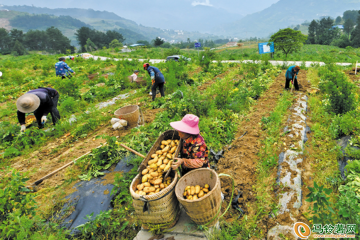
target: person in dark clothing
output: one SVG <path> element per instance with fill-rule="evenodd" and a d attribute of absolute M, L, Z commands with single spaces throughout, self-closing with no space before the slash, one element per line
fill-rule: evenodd
<path fill-rule="evenodd" d="M 39 128 L 43 128 L 45 123 L 47 120 L 47 115 L 50 113 L 52 117 L 53 124 L 55 125 L 58 120 L 60 119 L 60 115 L 57 106 L 59 98 L 59 93 L 55 89 L 51 88 L 40 88 L 33 90 L 31 90 L 19 98 L 16 103 L 18 109 L 17 114 L 18 120 L 21 126 L 21 132 L 24 132 L 26 130 L 25 121 L 25 114 L 28 113 L 34 112 Z"/>
<path fill-rule="evenodd" d="M 162 97 L 164 97 L 165 96 L 164 91 L 165 78 L 158 68 L 151 66 L 147 63 L 143 64 L 144 70 L 147 70 L 151 78 L 152 84 L 152 89 L 151 87 L 152 95 L 152 99 L 154 102 L 156 95 L 156 89 L 159 88 Z"/>
<path fill-rule="evenodd" d="M 288 68 L 285 75 L 286 78 L 285 89 L 289 89 L 290 80 L 292 82 L 295 88 L 295 90 L 299 90 L 299 84 L 298 86 L 297 76 L 300 70 L 300 67 L 298 66 L 292 66 Z"/>

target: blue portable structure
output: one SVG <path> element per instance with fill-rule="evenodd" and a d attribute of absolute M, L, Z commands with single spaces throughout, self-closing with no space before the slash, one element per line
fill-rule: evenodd
<path fill-rule="evenodd" d="M 274 42 L 263 42 L 265 43 L 260 43 L 258 44 L 259 50 L 259 54 L 272 53 L 274 53 Z"/>
<path fill-rule="evenodd" d="M 201 43 L 199 42 L 197 42 L 194 44 L 195 48 L 200 48 L 201 47 Z"/>
<path fill-rule="evenodd" d="M 128 47 L 136 47 L 141 46 L 145 46 L 145 44 L 133 44 Z"/>

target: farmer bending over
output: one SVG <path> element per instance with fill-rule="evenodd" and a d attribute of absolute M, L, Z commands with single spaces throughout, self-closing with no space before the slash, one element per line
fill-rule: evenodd
<path fill-rule="evenodd" d="M 156 95 L 156 89 L 159 88 L 160 92 L 162 97 L 164 97 L 164 89 L 165 79 L 163 75 L 158 68 L 151 66 L 147 63 L 143 64 L 144 70 L 147 70 L 151 78 L 152 84 L 151 92 L 152 94 L 152 99 L 154 102 Z"/>
<path fill-rule="evenodd" d="M 57 106 L 59 97 L 59 93 L 55 89 L 49 88 L 37 88 L 39 89 L 31 90 L 17 99 L 16 105 L 18 110 L 17 113 L 18 120 L 21 126 L 21 132 L 24 132 L 26 130 L 25 119 L 25 114 L 28 113 L 34 112 L 39 128 L 43 128 L 46 121 L 47 121 L 47 117 L 48 113 L 51 113 L 52 119 L 54 125 L 60 119 L 60 115 Z"/>
<path fill-rule="evenodd" d="M 203 138 L 200 134 L 200 131 L 198 125 L 199 121 L 198 117 L 192 114 L 186 114 L 181 121 L 175 122 L 171 122 L 170 124 L 174 129 L 178 131 L 180 137 L 183 142 L 183 147 L 180 152 L 181 152 L 181 158 L 175 158 L 177 161 L 172 164 L 172 169 L 175 170 L 182 164 L 183 174 L 198 168 L 205 168 L 209 167 L 208 160 L 208 149 L 206 144 Z"/>
<path fill-rule="evenodd" d="M 295 90 L 299 90 L 299 84 L 298 86 L 297 76 L 300 70 L 300 67 L 298 66 L 292 66 L 288 68 L 285 75 L 286 78 L 285 89 L 289 89 L 289 85 L 290 81 L 291 81 L 295 88 Z"/>
<path fill-rule="evenodd" d="M 67 77 L 69 71 L 74 74 L 76 73 L 65 63 L 65 57 L 60 57 L 58 62 L 55 64 L 56 76 L 62 77 L 62 79 L 66 78 L 66 75 Z"/>

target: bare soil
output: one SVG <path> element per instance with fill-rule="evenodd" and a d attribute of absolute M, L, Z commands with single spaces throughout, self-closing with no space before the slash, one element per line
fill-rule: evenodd
<path fill-rule="evenodd" d="M 247 116 L 240 124 L 235 139 L 231 145 L 231 149 L 225 152 L 224 158 L 221 158 L 217 166 L 219 173 L 225 173 L 231 175 L 235 181 L 235 196 L 238 190 L 243 194 L 238 200 L 238 205 L 246 214 L 253 215 L 258 214 L 252 209 L 248 207 L 256 201 L 257 193 L 253 187 L 256 181 L 256 169 L 259 159 L 258 155 L 261 147 L 260 142 L 265 136 L 260 124 L 262 117 L 268 117 L 275 107 L 280 96 L 284 92 L 285 79 L 283 71 L 275 80 L 268 90 L 257 100 L 257 104 L 254 108 L 253 112 Z M 291 222 L 291 218 L 287 218 L 282 215 L 279 219 L 269 218 L 259 220 L 258 227 L 263 229 L 264 234 L 272 227 L 279 223 Z M 225 196 L 225 200 L 229 203 L 231 195 L 231 180 L 225 177 L 221 179 L 222 192 Z M 300 91 L 306 93 L 311 86 L 306 77 L 306 71 L 304 71 L 298 76 Z M 235 221 L 240 214 L 238 210 L 230 208 L 228 213 L 225 216 L 228 222 Z M 287 143 L 283 137 L 281 140 L 281 146 L 277 152 L 277 156 L 299 139 Z M 273 170 L 268 179 L 276 179 L 277 168 Z M 275 202 L 277 201 L 274 190 L 272 194 Z M 299 211 L 298 218 L 305 221 Z M 246 132 L 248 133 L 240 139 L 237 139 Z M 225 211 L 225 207 L 224 203 L 221 211 Z M 299 94 L 295 90 L 293 94 Z M 305 170 L 305 174 L 309 174 Z M 285 122 L 283 127 L 285 127 Z"/>

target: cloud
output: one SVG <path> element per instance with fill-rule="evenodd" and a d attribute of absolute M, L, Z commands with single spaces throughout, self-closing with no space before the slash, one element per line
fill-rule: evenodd
<path fill-rule="evenodd" d="M 192 6 L 202 5 L 205 6 L 213 6 L 210 2 L 210 0 L 205 0 L 205 2 L 200 2 L 196 1 L 192 2 Z"/>

